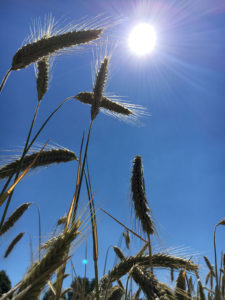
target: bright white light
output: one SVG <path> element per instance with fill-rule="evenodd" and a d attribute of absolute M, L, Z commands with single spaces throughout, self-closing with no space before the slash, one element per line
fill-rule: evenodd
<path fill-rule="evenodd" d="M 135 54 L 139 56 L 143 56 L 152 52 L 155 46 L 156 42 L 156 33 L 154 27 L 146 23 L 142 23 L 134 27 L 134 28 L 131 32 L 129 38 L 129 44 L 130 48 Z"/>

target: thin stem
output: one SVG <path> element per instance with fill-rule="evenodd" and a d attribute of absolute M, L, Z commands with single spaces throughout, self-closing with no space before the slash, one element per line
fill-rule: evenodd
<path fill-rule="evenodd" d="M 89 142 L 91 131 L 93 121 L 91 120 L 89 128 L 89 130 L 86 144 L 84 156 L 82 164 L 82 167 L 80 175 L 80 179 L 78 188 L 76 198 L 74 210 L 72 220 L 73 221 L 75 220 L 77 208 L 78 206 L 79 197 L 82 183 L 83 176 L 84 170 L 86 159 L 87 153 Z"/>
<path fill-rule="evenodd" d="M 151 245 L 150 234 L 148 234 L 148 244 L 149 254 L 150 268 L 151 273 L 153 276 L 153 271 L 152 256 L 152 249 Z"/>
<path fill-rule="evenodd" d="M 30 249 L 30 253 L 31 265 L 33 265 L 33 252 L 32 239 L 31 235 L 28 231 L 29 237 L 29 241 Z"/>
<path fill-rule="evenodd" d="M 129 231 L 143 241 L 143 242 L 147 243 L 148 242 L 139 235 L 129 228 L 122 223 L 117 219 L 115 218 L 110 214 L 104 210 L 105 209 L 100 208 L 103 212 L 109 216 L 118 223 L 122 226 L 127 230 Z"/>
<path fill-rule="evenodd" d="M 8 77 L 12 70 L 11 67 L 7 72 L 1 83 L 0 88 L 0 94 L 2 90 Z"/>
<path fill-rule="evenodd" d="M 93 255 L 95 274 L 95 279 L 96 295 L 96 299 L 99 300 L 99 294 L 98 277 L 98 263 L 97 265 L 98 257 L 98 251 L 97 236 L 97 232 L 95 215 L 94 208 L 94 203 L 92 194 L 88 180 L 85 170 L 84 171 L 86 184 L 89 201 L 90 212 L 91 218 L 92 227 L 93 245 Z M 89 178 L 90 180 L 90 177 Z"/>
<path fill-rule="evenodd" d="M 131 273 L 130 273 L 127 278 L 126 285 L 125 298 L 125 300 L 127 300 L 128 289 L 128 285 L 131 275 Z"/>
<path fill-rule="evenodd" d="M 85 244 L 85 261 L 86 259 L 85 263 L 85 267 L 84 282 L 84 294 L 85 296 L 86 286 L 87 270 L 87 239 L 86 237 Z"/>
<path fill-rule="evenodd" d="M 216 245 L 216 232 L 217 224 L 214 229 L 214 249 L 215 261 L 215 265 L 216 279 L 217 285 L 218 283 L 218 279 L 217 274 L 218 276 L 217 271 L 217 260 Z"/>
<path fill-rule="evenodd" d="M 112 246 L 114 245 L 110 245 L 108 248 L 106 253 L 104 266 L 103 275 L 104 276 L 106 269 L 106 267 L 108 255 L 110 248 L 114 247 Z"/>
<path fill-rule="evenodd" d="M 36 207 L 38 212 L 38 216 L 39 230 L 39 260 L 40 262 L 40 258 L 41 244 L 41 220 L 40 209 L 39 205 L 35 202 L 31 203 L 34 204 Z"/>
<path fill-rule="evenodd" d="M 214 229 L 214 248 L 215 264 L 216 280 L 215 295 L 215 299 L 218 300 L 216 299 L 220 300 L 218 299 L 219 289 L 218 291 L 219 287 L 218 278 L 217 263 L 217 258 L 216 243 L 216 231 L 218 224 L 217 224 Z"/>
<path fill-rule="evenodd" d="M 64 229 L 64 233 L 67 230 L 71 221 L 72 214 L 74 210 L 74 207 L 76 200 L 77 193 L 79 185 L 80 178 L 81 162 L 82 153 L 84 137 L 84 133 L 83 135 L 80 150 L 79 157 L 79 161 L 77 173 L 76 186 L 73 198 L 68 212 L 67 217 L 66 223 Z M 75 220 L 75 218 L 73 219 L 72 217 L 72 225 Z"/>
<path fill-rule="evenodd" d="M 37 138 L 48 122 L 52 117 L 61 107 L 61 106 L 69 100 L 73 98 L 74 97 L 69 97 L 63 101 L 49 116 L 38 131 L 30 143 L 27 149 L 28 152 L 29 150 Z"/>

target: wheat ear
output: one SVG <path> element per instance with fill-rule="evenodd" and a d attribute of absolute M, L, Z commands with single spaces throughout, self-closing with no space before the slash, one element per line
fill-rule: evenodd
<path fill-rule="evenodd" d="M 38 101 L 41 101 L 48 89 L 49 77 L 49 56 L 48 56 L 46 57 L 45 57 L 39 61 L 38 60 L 37 67 L 37 78 L 36 80 L 38 97 Z"/>
<path fill-rule="evenodd" d="M 19 49 L 16 53 L 13 58 L 11 70 L 17 70 L 25 68 L 29 65 L 38 61 L 44 57 L 51 55 L 62 49 L 70 47 L 81 44 L 84 44 L 99 38 L 103 31 L 102 29 L 95 29 L 91 30 L 74 31 L 65 33 L 60 35 L 52 36 L 48 38 L 44 37 L 37 41 L 26 45 Z"/>
<path fill-rule="evenodd" d="M 198 266 L 191 261 L 190 261 L 186 259 L 169 255 L 162 253 L 152 254 L 152 261 L 153 267 L 160 268 L 173 268 L 177 270 L 182 269 L 180 268 L 185 268 L 185 266 L 188 271 L 196 271 L 198 270 Z M 149 266 L 149 255 L 142 256 L 138 255 L 136 256 L 126 257 L 126 259 L 125 259 L 118 264 L 110 271 L 109 275 L 112 280 L 112 281 L 116 280 L 121 277 L 128 273 L 132 267 L 136 264 L 138 264 L 141 266 L 145 266 L 145 267 Z"/>
<path fill-rule="evenodd" d="M 130 235 L 128 230 L 127 229 L 124 233 L 123 231 L 123 238 L 124 236 L 126 246 L 129 251 L 130 247 Z"/>
<path fill-rule="evenodd" d="M 120 259 L 121 260 L 125 259 L 125 256 L 120 248 L 116 246 L 113 246 L 114 251 L 116 254 Z"/>
<path fill-rule="evenodd" d="M 209 260 L 206 256 L 203 256 L 204 259 L 206 264 L 209 269 L 209 271 L 213 274 L 211 275 L 215 276 L 214 269 Z"/>
<path fill-rule="evenodd" d="M 141 156 L 136 156 L 134 159 L 133 163 L 133 167 L 131 180 L 131 184 L 132 198 L 136 217 L 140 220 L 144 232 L 148 234 L 153 234 L 154 232 L 154 224 L 149 214 L 151 211 L 148 205 L 145 192 L 144 180 L 143 173 L 142 160 Z"/>
<path fill-rule="evenodd" d="M 149 260 L 151 271 L 153 274 L 152 257 L 152 251 L 150 237 L 151 234 L 154 234 L 155 229 L 154 228 L 154 224 L 150 215 L 151 209 L 150 211 L 146 197 L 144 179 L 142 163 L 142 159 L 141 156 L 136 156 L 134 159 L 132 172 L 131 183 L 132 199 L 133 201 L 136 218 L 138 218 L 142 226 L 143 231 L 147 233 L 148 239 L 149 256 Z"/>
<path fill-rule="evenodd" d="M 179 300 L 187 300 L 188 298 L 186 290 L 186 271 L 185 269 L 180 271 L 176 281 L 175 294 L 176 299 Z"/>
<path fill-rule="evenodd" d="M 100 107 L 117 114 L 125 115 L 126 116 L 132 115 L 135 113 L 130 109 L 129 109 L 124 105 L 121 103 L 114 101 L 111 100 L 104 96 L 103 95 L 100 105 Z M 85 104 L 90 104 L 91 106 L 94 102 L 94 94 L 91 92 L 82 92 L 75 96 L 74 97 L 74 98 Z"/>
<path fill-rule="evenodd" d="M 140 267 L 138 266 L 134 266 L 132 269 L 131 273 L 133 278 L 135 281 L 141 288 L 148 298 L 149 299 L 156 299 L 159 295 L 159 291 L 157 288 L 157 282 L 154 276 L 147 271 L 147 272 Z"/>
<path fill-rule="evenodd" d="M 30 164 L 34 160 L 38 153 L 41 152 L 40 153 L 37 159 L 33 165 L 32 168 L 33 169 L 41 166 L 45 166 L 50 164 L 57 163 L 68 162 L 74 160 L 78 160 L 76 156 L 73 152 L 66 149 L 52 149 L 44 151 L 40 152 L 36 152 L 33 153 L 24 157 L 20 171 L 24 171 Z M 3 179 L 8 177 L 15 173 L 17 169 L 17 167 L 20 161 L 20 159 L 17 160 L 12 162 L 8 164 L 7 164 L 0 169 L 0 179 Z"/>
<path fill-rule="evenodd" d="M 45 255 L 40 262 L 36 262 L 27 273 L 23 279 L 19 292 L 24 291 L 22 290 L 26 289 L 30 284 L 31 286 L 36 279 L 35 286 L 34 284 L 30 290 L 29 288 L 29 299 L 33 298 L 38 297 L 41 291 L 53 272 L 67 259 L 67 255 L 72 241 L 76 238 L 79 233 L 78 230 L 81 224 L 79 218 L 74 225 L 66 232 L 58 236 L 58 237 L 50 247 L 48 251 Z M 42 274 L 46 274 L 47 276 L 41 277 Z M 38 280 L 39 276 L 42 279 Z"/>
<path fill-rule="evenodd" d="M 121 300 L 122 297 L 124 293 L 124 290 L 119 286 L 114 286 L 109 292 L 109 297 L 108 295 L 107 300 Z"/>
<path fill-rule="evenodd" d="M 201 282 L 198 278 L 198 284 L 199 296 L 199 300 L 206 300 L 205 293 L 204 295 L 204 290 Z"/>
<path fill-rule="evenodd" d="M 106 82 L 108 69 L 109 59 L 108 57 L 105 57 L 101 65 L 97 74 L 96 79 L 95 85 L 93 89 L 93 101 L 91 109 L 91 120 L 94 120 L 96 117 L 99 111 L 100 105 L 101 104 L 104 90 L 104 87 Z"/>
<path fill-rule="evenodd" d="M 13 226 L 19 219 L 29 207 L 32 204 L 30 203 L 25 203 L 23 204 L 17 208 L 5 222 L 2 226 L 1 230 L 0 231 L 0 236 L 4 234 L 6 232 L 11 228 L 13 227 Z"/>
<path fill-rule="evenodd" d="M 15 246 L 20 240 L 23 236 L 24 234 L 24 232 L 20 233 L 13 239 L 13 240 L 8 247 L 4 255 L 4 259 L 5 257 L 6 259 L 11 252 Z"/>

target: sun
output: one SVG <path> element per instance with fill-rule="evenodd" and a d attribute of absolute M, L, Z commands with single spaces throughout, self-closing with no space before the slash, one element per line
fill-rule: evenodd
<path fill-rule="evenodd" d="M 144 56 L 151 53 L 155 47 L 156 43 L 156 32 L 153 26 L 147 23 L 140 23 L 133 28 L 129 36 L 129 44 L 130 50 L 136 54 L 138 56 Z"/>

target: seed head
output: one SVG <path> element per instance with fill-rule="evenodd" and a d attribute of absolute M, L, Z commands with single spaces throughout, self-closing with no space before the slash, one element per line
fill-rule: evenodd
<path fill-rule="evenodd" d="M 138 218 L 142 226 L 143 231 L 147 233 L 148 234 L 153 234 L 154 232 L 154 224 L 149 213 L 151 212 L 146 198 L 144 180 L 142 163 L 142 159 L 141 156 L 136 156 L 134 159 L 133 163 L 133 167 L 131 180 L 131 184 L 132 198 L 136 217 Z"/>
<path fill-rule="evenodd" d="M 108 56 L 107 58 L 106 56 L 101 64 L 100 68 L 96 77 L 96 80 L 95 85 L 93 91 L 93 101 L 91 109 L 91 120 L 94 120 L 97 115 L 99 111 L 100 105 L 101 104 L 104 91 L 104 87 L 106 82 L 108 69 L 109 60 Z"/>

